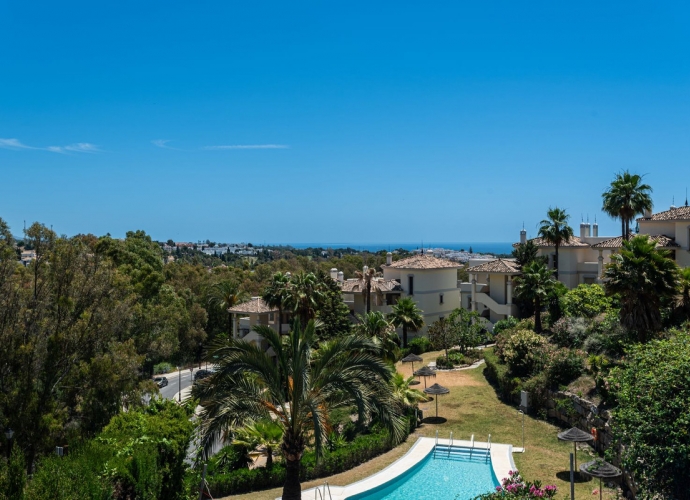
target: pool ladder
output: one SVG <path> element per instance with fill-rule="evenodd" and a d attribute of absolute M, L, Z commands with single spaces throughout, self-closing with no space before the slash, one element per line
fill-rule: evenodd
<path fill-rule="evenodd" d="M 454 441 L 453 433 L 451 430 L 449 437 L 449 443 L 447 446 L 447 456 L 450 457 L 450 455 Z M 487 460 L 490 456 L 491 448 L 491 434 L 489 434 L 487 441 L 486 453 Z M 472 453 L 475 448 L 475 435 L 472 433 L 470 441 L 470 458 L 472 457 Z M 438 430 L 436 430 L 435 437 L 435 441 L 434 452 L 433 457 L 436 458 L 436 453 L 438 446 Z"/>
<path fill-rule="evenodd" d="M 323 487 L 322 485 L 323 493 L 321 491 L 318 487 L 316 488 L 315 489 L 314 500 L 317 500 L 317 496 L 322 500 L 326 500 L 326 491 L 328 494 L 328 500 L 332 500 L 332 497 L 330 489 L 328 482 L 324 482 Z"/>

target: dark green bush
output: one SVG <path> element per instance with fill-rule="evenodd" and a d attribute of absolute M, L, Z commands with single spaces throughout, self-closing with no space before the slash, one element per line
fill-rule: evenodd
<path fill-rule="evenodd" d="M 584 354 L 582 351 L 564 348 L 553 350 L 547 354 L 546 366 L 544 371 L 552 387 L 563 385 L 567 385 L 578 378 L 585 371 Z"/>
<path fill-rule="evenodd" d="M 508 329 L 512 329 L 518 326 L 519 321 L 516 317 L 512 316 L 505 319 L 497 321 L 494 325 L 493 332 L 494 336 L 498 335 L 504 331 Z"/>
<path fill-rule="evenodd" d="M 164 362 L 154 365 L 153 369 L 153 373 L 157 375 L 160 374 L 164 374 L 169 373 L 172 371 L 173 367 L 170 363 L 166 362 Z"/>
<path fill-rule="evenodd" d="M 408 342 L 408 346 L 411 352 L 415 354 L 420 355 L 427 352 L 431 350 L 432 346 L 428 338 L 424 337 L 417 337 Z"/>
<path fill-rule="evenodd" d="M 442 355 L 438 357 L 437 356 L 436 363 L 437 368 L 444 369 L 450 369 L 454 367 L 454 364 L 452 360 L 450 354 L 448 359 L 446 359 L 445 355 Z"/>
<path fill-rule="evenodd" d="M 497 387 L 497 391 L 502 399 L 510 400 L 519 392 L 521 385 L 520 379 L 511 376 L 507 365 L 501 362 L 499 358 L 492 349 L 486 349 L 484 352 L 485 365 L 484 374 L 489 381 Z"/>

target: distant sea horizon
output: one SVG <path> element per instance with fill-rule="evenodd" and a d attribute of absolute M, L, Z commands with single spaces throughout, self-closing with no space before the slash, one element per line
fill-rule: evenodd
<path fill-rule="evenodd" d="M 334 249 L 351 248 L 360 251 L 376 252 L 382 250 L 391 250 L 402 249 L 410 251 L 422 248 L 421 242 L 413 243 L 406 243 L 296 243 L 272 244 L 273 245 L 291 246 L 297 249 L 316 248 L 330 248 Z M 424 242 L 424 249 L 439 248 L 460 251 L 468 251 L 472 249 L 473 253 L 488 254 L 509 254 L 513 251 L 512 242 Z"/>

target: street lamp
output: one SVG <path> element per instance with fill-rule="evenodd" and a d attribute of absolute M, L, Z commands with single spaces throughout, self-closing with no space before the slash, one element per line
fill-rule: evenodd
<path fill-rule="evenodd" d="M 14 431 L 10 428 L 5 429 L 5 435 L 8 441 L 8 459 L 10 459 L 11 455 L 12 440 L 14 435 Z"/>

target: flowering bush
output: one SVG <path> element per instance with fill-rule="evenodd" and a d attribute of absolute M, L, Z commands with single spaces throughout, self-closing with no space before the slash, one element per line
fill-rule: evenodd
<path fill-rule="evenodd" d="M 501 486 L 497 486 L 495 492 L 489 493 L 477 497 L 473 500 L 489 500 L 503 498 L 530 499 L 550 499 L 554 498 L 557 492 L 557 487 L 554 485 L 549 485 L 542 487 L 540 481 L 529 482 L 524 480 L 517 471 L 509 471 L 509 478 L 504 478 Z"/>

